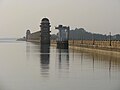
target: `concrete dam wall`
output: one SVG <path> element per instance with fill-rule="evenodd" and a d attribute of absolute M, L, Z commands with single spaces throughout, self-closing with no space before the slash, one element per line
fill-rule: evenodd
<path fill-rule="evenodd" d="M 80 47 L 93 48 L 107 50 L 119 51 L 120 53 L 120 41 L 116 40 L 118 41 L 113 40 L 115 41 L 110 40 L 112 41 L 106 40 L 107 41 L 102 40 L 104 41 L 99 41 L 93 40 L 95 41 L 91 40 L 69 40 L 69 46 L 75 46 Z M 27 41 L 34 42 L 40 42 L 40 31 L 36 31 L 38 32 L 30 33 L 27 40 Z M 51 40 L 51 44 L 56 44 L 56 41 L 55 40 Z"/>
<path fill-rule="evenodd" d="M 69 40 L 69 46 L 83 47 L 87 48 L 98 49 L 106 50 L 113 51 L 119 51 L 120 53 L 120 41 L 108 41 L 110 40 L 106 41 L 99 41 L 85 40 Z M 56 41 L 52 40 L 51 42 L 52 44 L 56 44 Z"/>
<path fill-rule="evenodd" d="M 40 42 L 40 31 L 36 31 L 38 32 L 31 33 L 27 36 L 25 36 L 29 38 L 26 39 L 26 41 L 31 42 Z"/>

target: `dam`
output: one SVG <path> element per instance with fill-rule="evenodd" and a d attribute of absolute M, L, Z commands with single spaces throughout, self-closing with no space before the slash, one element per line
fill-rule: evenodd
<path fill-rule="evenodd" d="M 110 40 L 106 41 L 88 40 L 68 40 L 69 48 L 57 48 L 57 41 L 55 40 L 51 40 L 50 34 L 51 30 L 50 28 L 51 24 L 50 25 L 50 20 L 46 18 L 43 18 L 40 23 L 40 30 L 35 32 L 31 33 L 31 29 L 26 31 L 26 36 L 25 41 L 8 40 L 4 40 L 0 41 L 0 72 L 1 70 L 0 79 L 0 90 L 119 90 L 120 86 L 119 87 L 120 81 L 120 57 L 119 53 L 120 53 L 119 49 L 120 45 L 119 41 L 114 41 Z M 67 32 L 63 34 L 67 35 Z M 64 36 L 61 38 L 64 39 Z"/>

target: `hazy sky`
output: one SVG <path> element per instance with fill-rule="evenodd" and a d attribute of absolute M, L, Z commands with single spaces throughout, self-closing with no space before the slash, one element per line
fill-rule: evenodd
<path fill-rule="evenodd" d="M 60 24 L 69 25 L 73 29 L 78 27 L 79 28 L 85 28 L 85 30 L 92 32 L 100 33 L 105 34 L 109 34 L 107 33 L 112 32 L 112 34 L 120 33 L 120 0 L 0 0 L 0 37 L 21 37 L 26 34 L 25 33 L 27 29 L 30 29 L 32 32 L 40 30 L 39 26 L 42 18 L 44 17 L 48 17 L 50 20 L 52 27 L 51 29 L 52 33 L 56 33 L 58 31 L 54 29 L 54 26 L 56 26 Z"/>

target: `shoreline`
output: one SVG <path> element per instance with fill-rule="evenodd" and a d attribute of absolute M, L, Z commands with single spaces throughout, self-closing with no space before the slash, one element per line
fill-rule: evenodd
<path fill-rule="evenodd" d="M 88 46 L 88 48 L 84 47 L 73 46 L 69 46 L 69 49 L 72 49 L 78 51 L 82 51 L 90 53 L 94 53 L 98 54 L 103 55 L 114 57 L 120 58 L 120 52 L 114 51 L 105 50 L 93 48 L 89 48 Z"/>
<path fill-rule="evenodd" d="M 115 57 L 116 57 L 120 58 L 120 54 L 119 50 L 115 49 L 117 50 L 113 50 L 109 48 L 103 49 L 102 47 L 100 48 L 96 48 L 89 46 L 86 47 L 84 46 L 70 45 L 69 44 L 69 49 L 73 49 L 77 51 L 82 51 L 90 53 L 94 53 L 104 55 Z M 28 40 L 28 42 L 40 43 L 39 42 L 41 41 L 39 40 Z M 51 46 L 57 46 L 56 43 L 52 42 L 51 41 Z"/>
<path fill-rule="evenodd" d="M 69 46 L 69 50 L 70 49 L 80 52 L 78 51 L 83 51 L 89 53 L 93 53 L 107 56 L 113 57 L 120 58 L 120 52 L 107 50 L 99 49 L 87 47 L 86 49 L 86 47 L 74 46 Z M 57 44 L 52 44 L 50 45 L 55 47 L 56 45 Z"/>

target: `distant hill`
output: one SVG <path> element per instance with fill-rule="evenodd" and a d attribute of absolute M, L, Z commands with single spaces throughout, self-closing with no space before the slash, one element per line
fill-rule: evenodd
<path fill-rule="evenodd" d="M 111 40 L 120 40 L 120 34 L 112 35 L 113 36 L 100 34 L 94 33 L 89 32 L 85 30 L 83 29 L 85 28 L 77 28 L 74 30 L 70 30 L 69 35 L 69 39 L 72 40 L 94 40 L 92 39 L 97 40 L 109 40 L 111 36 Z M 52 36 L 51 38 L 52 40 L 54 36 L 54 39 L 57 39 L 57 35 L 53 34 L 55 35 L 50 35 Z"/>
<path fill-rule="evenodd" d="M 70 30 L 70 34 L 69 39 L 72 40 L 72 39 L 79 40 L 83 40 L 81 39 L 86 40 L 94 40 L 92 39 L 97 40 L 109 40 L 111 36 L 111 40 L 120 40 L 120 34 L 114 35 L 113 36 L 100 34 L 88 32 L 82 28 L 77 29 L 79 28 L 74 29 L 76 30 Z"/>

